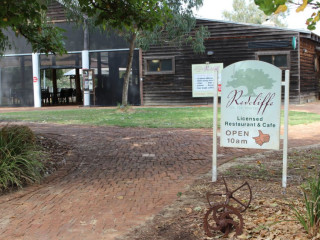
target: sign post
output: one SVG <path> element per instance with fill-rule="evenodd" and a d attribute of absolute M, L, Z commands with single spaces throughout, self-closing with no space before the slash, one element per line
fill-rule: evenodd
<path fill-rule="evenodd" d="M 286 70 L 285 73 L 285 82 L 281 84 L 285 87 L 284 115 L 284 134 L 282 138 L 283 138 L 283 166 L 282 183 L 282 187 L 285 188 L 286 188 L 287 184 L 287 161 L 288 141 L 288 130 L 289 110 L 289 87 L 290 75 L 289 70 Z"/>
<path fill-rule="evenodd" d="M 90 97 L 90 94 L 93 93 L 95 100 L 95 96 L 94 75 L 94 70 L 92 69 L 83 69 L 82 73 L 83 77 L 83 90 L 84 92 L 88 92 Z M 95 101 L 94 104 L 95 106 Z"/>
<path fill-rule="evenodd" d="M 213 97 L 213 142 L 212 165 L 212 180 L 214 183 L 217 179 L 217 149 L 218 113 L 218 96 L 221 91 L 221 74 L 223 67 L 223 63 L 215 63 L 211 64 L 207 63 L 205 64 L 196 64 L 192 65 L 192 91 L 193 97 Z"/>
<path fill-rule="evenodd" d="M 32 56 L 32 60 L 33 78 L 33 83 L 34 101 L 34 107 L 36 108 L 41 107 L 41 93 L 40 74 L 40 54 L 38 53 L 33 53 Z"/>
<path fill-rule="evenodd" d="M 220 146 L 225 147 L 264 149 L 269 149 L 280 150 L 281 105 L 281 85 L 285 86 L 284 134 L 281 138 L 284 140 L 283 145 L 283 170 L 282 185 L 285 189 L 287 178 L 287 158 L 288 136 L 288 116 L 289 94 L 289 69 L 285 73 L 285 83 L 282 83 L 282 70 L 267 62 L 249 60 L 235 63 L 229 66 L 222 71 L 222 85 L 221 89 L 222 93 L 221 100 Z M 213 182 L 217 175 L 213 173 Z M 216 169 L 216 165 L 214 165 L 212 170 Z"/>
<path fill-rule="evenodd" d="M 212 165 L 212 182 L 216 182 L 217 180 L 217 143 L 218 119 L 218 90 L 219 92 L 218 85 L 218 81 L 216 81 L 214 82 L 213 101 L 213 144 Z M 218 79 L 218 75 L 219 73 L 217 70 L 216 72 L 216 79 Z"/>

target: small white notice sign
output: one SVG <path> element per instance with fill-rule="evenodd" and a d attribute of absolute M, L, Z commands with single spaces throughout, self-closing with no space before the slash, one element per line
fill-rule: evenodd
<path fill-rule="evenodd" d="M 218 79 L 218 83 L 220 87 L 221 85 L 221 72 L 223 68 L 223 63 L 216 63 L 212 64 L 193 64 L 192 67 L 192 91 L 193 97 L 213 97 L 213 93 L 215 86 L 214 82 Z"/>
<path fill-rule="evenodd" d="M 280 122 L 281 100 L 281 70 L 273 65 L 260 61 L 249 60 L 235 63 L 229 66 L 222 71 L 222 80 L 221 113 L 221 121 L 220 126 L 221 130 L 220 145 L 224 147 L 251 148 L 262 149 L 280 149 Z"/>

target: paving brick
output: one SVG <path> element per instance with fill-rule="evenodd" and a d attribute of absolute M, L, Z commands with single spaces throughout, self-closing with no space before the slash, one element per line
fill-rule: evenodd
<path fill-rule="evenodd" d="M 189 184 L 201 174 L 209 172 L 211 168 L 212 148 L 211 130 L 205 129 L 196 130 L 174 129 L 141 129 L 110 127 L 70 126 L 35 124 L 29 124 L 35 132 L 54 138 L 61 142 L 72 146 L 72 154 L 66 156 L 67 165 L 62 172 L 53 174 L 48 181 L 39 186 L 31 186 L 20 192 L 0 196 L 1 217 L 0 222 L 0 233 L 1 239 L 12 240 L 23 239 L 60 240 L 78 240 L 102 239 L 111 240 L 140 224 L 167 205 L 177 199 L 177 193 L 185 191 L 185 186 Z M 238 156 L 256 152 L 253 150 L 219 148 L 219 165 Z M 302 138 L 298 137 L 299 129 L 296 130 L 296 135 L 292 134 L 291 145 L 301 145 L 302 139 L 307 144 L 320 142 L 320 136 L 313 133 L 311 128 L 307 130 L 312 139 L 305 133 Z"/>

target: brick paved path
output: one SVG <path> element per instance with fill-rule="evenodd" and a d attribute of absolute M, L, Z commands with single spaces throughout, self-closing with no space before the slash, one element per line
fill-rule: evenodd
<path fill-rule="evenodd" d="M 52 180 L 40 186 L 31 187 L 22 192 L 1 196 L 0 201 L 1 214 L 0 221 L 0 239 L 11 240 L 58 240 L 62 239 L 75 240 L 89 240 L 112 239 L 130 230 L 130 228 L 138 225 L 176 199 L 178 192 L 184 191 L 186 184 L 190 183 L 200 174 L 209 172 L 211 165 L 212 139 L 210 130 L 149 129 L 106 127 L 70 126 L 29 124 L 38 133 L 47 134 L 65 143 L 72 144 L 74 150 L 66 159 L 68 163 L 72 163 L 68 172 L 63 172 Z M 303 139 L 312 139 L 304 143 L 320 142 L 320 134 L 314 128 L 319 129 L 320 125 L 318 122 L 302 133 L 301 129 L 292 128 L 291 145 L 301 145 Z M 237 149 L 219 149 L 219 164 L 238 155 L 253 153 L 253 151 Z"/>

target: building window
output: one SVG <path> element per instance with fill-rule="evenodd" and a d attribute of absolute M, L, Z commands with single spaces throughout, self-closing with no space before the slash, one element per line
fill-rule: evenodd
<path fill-rule="evenodd" d="M 314 58 L 314 70 L 315 72 L 319 72 L 319 56 L 315 55 Z"/>
<path fill-rule="evenodd" d="M 158 74 L 174 74 L 175 72 L 175 60 L 173 56 L 169 56 L 171 57 L 146 57 L 145 60 L 145 75 Z"/>
<path fill-rule="evenodd" d="M 290 52 L 288 51 L 278 51 L 274 52 L 257 52 L 256 55 L 256 59 L 262 61 L 272 64 L 280 68 L 285 69 L 289 69 L 290 67 Z"/>

